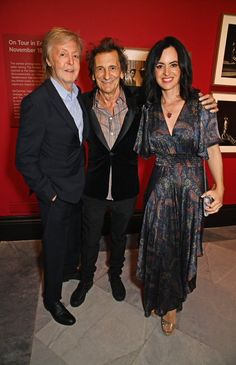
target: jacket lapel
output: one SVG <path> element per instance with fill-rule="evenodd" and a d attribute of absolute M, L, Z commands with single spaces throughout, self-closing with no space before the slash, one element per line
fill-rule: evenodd
<path fill-rule="evenodd" d="M 87 93 L 83 95 L 83 100 L 85 104 L 86 108 L 88 112 L 89 120 L 91 124 L 91 126 L 94 132 L 100 141 L 105 147 L 106 149 L 110 150 L 110 149 L 107 143 L 101 128 L 95 113 L 93 109 L 92 110 L 93 104 L 93 99 L 96 89 L 91 92 L 92 93 Z"/>
<path fill-rule="evenodd" d="M 83 140 L 85 140 L 88 136 L 89 131 L 88 118 L 88 114 L 84 104 L 83 99 L 80 92 L 79 92 L 77 97 L 83 113 Z"/>
<path fill-rule="evenodd" d="M 64 120 L 69 126 L 72 130 L 78 137 L 79 139 L 78 130 L 73 118 L 68 110 L 65 105 L 63 101 L 55 88 L 52 83 L 50 79 L 48 79 L 45 81 L 45 85 L 46 87 L 51 100 L 54 106 L 57 110 L 62 116 Z"/>
<path fill-rule="evenodd" d="M 136 112 L 132 109 L 129 109 L 126 115 L 120 132 L 114 144 L 113 148 L 120 142 L 128 131 L 134 119 L 135 113 Z"/>
<path fill-rule="evenodd" d="M 120 132 L 116 140 L 112 149 L 120 142 L 128 131 L 134 119 L 136 113 L 137 107 L 136 97 L 126 88 L 124 88 L 128 110 L 126 115 Z M 99 139 L 102 144 L 109 150 L 110 150 L 100 126 L 95 113 L 92 108 L 93 106 L 93 101 L 96 90 L 96 87 L 92 92 L 84 94 L 83 95 L 83 100 L 88 111 L 89 115 L 89 119 L 94 132 Z"/>
<path fill-rule="evenodd" d="M 114 144 L 113 148 L 120 142 L 128 131 L 134 119 L 136 111 L 136 104 L 135 97 L 133 97 L 126 92 L 126 90 L 124 90 L 126 98 L 126 102 L 128 107 L 128 110 L 126 115 L 120 132 Z"/>

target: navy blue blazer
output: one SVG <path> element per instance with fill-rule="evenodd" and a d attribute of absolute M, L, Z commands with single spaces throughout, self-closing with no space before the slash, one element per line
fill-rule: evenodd
<path fill-rule="evenodd" d="M 21 106 L 20 128 L 19 129 L 16 152 L 16 166 L 24 177 L 31 190 L 35 192 L 39 199 L 49 201 L 57 194 L 60 199 L 68 202 L 75 203 L 79 201 L 84 188 L 85 179 L 84 162 L 84 145 L 80 143 L 77 127 L 72 116 L 49 78 L 42 85 L 23 99 Z M 83 141 L 87 138 L 88 131 L 87 114 L 79 92 L 78 99 L 83 112 L 83 120 L 84 124 L 83 137 Z"/>

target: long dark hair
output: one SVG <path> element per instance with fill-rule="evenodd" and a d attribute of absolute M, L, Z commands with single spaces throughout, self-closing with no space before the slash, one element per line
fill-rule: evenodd
<path fill-rule="evenodd" d="M 172 36 L 168 36 L 162 40 L 158 41 L 151 49 L 148 55 L 146 63 L 145 72 L 145 77 L 144 84 L 147 100 L 147 101 L 151 102 L 155 102 L 161 99 L 161 87 L 157 84 L 155 76 L 155 68 L 158 61 L 160 60 L 163 50 L 169 47 L 174 47 L 178 55 L 178 61 L 181 72 L 180 81 L 180 96 L 185 100 L 186 100 L 196 95 L 198 91 L 192 87 L 192 66 L 190 57 L 188 52 L 183 44 L 179 40 Z"/>

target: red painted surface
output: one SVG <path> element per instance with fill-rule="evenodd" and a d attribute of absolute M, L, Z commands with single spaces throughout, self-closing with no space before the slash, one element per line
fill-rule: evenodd
<path fill-rule="evenodd" d="M 107 0 L 100 2 L 92 0 L 87 2 L 80 0 L 72 0 L 68 2 L 57 0 L 34 2 L 27 0 L 1 1 L 0 10 L 0 83 L 1 87 L 0 92 L 0 202 L 0 216 L 30 215 L 37 212 L 37 204 L 34 195 L 29 196 L 28 189 L 19 173 L 15 170 L 15 146 L 18 129 L 10 127 L 10 113 L 7 93 L 8 83 L 6 72 L 6 61 L 3 50 L 3 34 L 11 34 L 43 36 L 52 26 L 64 26 L 80 32 L 85 44 L 85 49 L 92 43 L 105 36 L 111 36 L 117 38 L 125 47 L 144 48 L 149 48 L 158 40 L 167 35 L 177 36 L 187 47 L 191 53 L 194 73 L 194 85 L 204 92 L 215 90 L 220 91 L 229 91 L 230 89 L 212 86 L 212 75 L 214 68 L 219 32 L 222 14 L 236 14 L 236 0 L 197 1 L 187 0 L 165 2 L 157 0 L 139 1 L 127 1 L 111 2 Z M 224 154 L 224 172 L 226 189 L 225 196 L 225 204 L 236 204 L 236 174 L 235 170 L 236 154 Z M 152 166 L 152 161 L 140 161 L 140 171 L 141 191 L 137 205 L 140 209 L 142 205 L 142 198 Z M 82 61 L 80 84 L 83 91 L 88 90 L 91 86 L 88 76 L 85 61 Z"/>

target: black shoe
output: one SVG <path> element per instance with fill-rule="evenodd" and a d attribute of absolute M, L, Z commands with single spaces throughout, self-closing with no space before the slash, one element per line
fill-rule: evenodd
<path fill-rule="evenodd" d="M 78 284 L 78 285 L 76 289 L 72 294 L 70 301 L 71 306 L 73 307 L 77 307 L 81 305 L 84 302 L 86 295 L 89 290 L 93 285 L 93 281 L 86 282 L 82 281 Z"/>
<path fill-rule="evenodd" d="M 81 271 L 79 270 L 75 270 L 74 272 L 66 273 L 63 274 L 63 282 L 66 282 L 70 280 L 81 280 Z"/>
<path fill-rule="evenodd" d="M 112 294 L 115 300 L 119 301 L 123 301 L 125 298 L 126 294 L 126 290 L 121 280 L 120 276 L 111 276 L 110 279 L 110 283 L 112 291 Z"/>
<path fill-rule="evenodd" d="M 58 301 L 48 305 L 44 303 L 45 308 L 50 312 L 55 321 L 63 325 L 73 325 L 76 321 L 75 317 L 70 313 L 60 301 Z"/>

